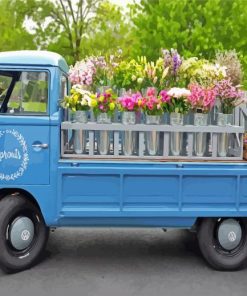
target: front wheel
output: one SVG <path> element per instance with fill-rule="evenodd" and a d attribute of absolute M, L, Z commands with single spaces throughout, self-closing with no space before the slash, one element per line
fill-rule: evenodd
<path fill-rule="evenodd" d="M 48 238 L 49 230 L 46 226 L 44 220 L 40 211 L 33 203 L 23 196 L 14 196 L 10 195 L 3 198 L 0 202 L 0 264 L 3 270 L 8 273 L 17 272 L 29 268 L 39 260 L 41 254 L 45 247 Z"/>
<path fill-rule="evenodd" d="M 205 259 L 211 266 L 217 270 L 231 271 L 240 269 L 243 266 L 247 259 L 247 220 L 242 218 L 204 218 L 199 226 L 198 235 L 199 247 Z"/>

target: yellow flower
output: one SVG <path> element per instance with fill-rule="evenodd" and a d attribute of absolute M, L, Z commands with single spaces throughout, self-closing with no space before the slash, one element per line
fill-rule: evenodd
<path fill-rule="evenodd" d="M 112 112 L 115 108 L 115 105 L 112 101 L 109 105 L 109 108 Z"/>
<path fill-rule="evenodd" d="M 91 103 L 91 107 L 93 108 L 97 106 L 97 100 L 92 98 Z"/>
<path fill-rule="evenodd" d="M 73 97 L 74 100 L 77 101 L 78 101 L 79 97 L 76 93 Z"/>
<path fill-rule="evenodd" d="M 105 91 L 106 94 L 111 94 L 112 93 L 112 89 L 110 88 L 106 90 Z"/>
<path fill-rule="evenodd" d="M 169 67 L 166 67 L 164 71 L 163 70 L 162 79 L 163 79 L 167 76 L 169 69 Z"/>
<path fill-rule="evenodd" d="M 99 98 L 99 101 L 102 102 L 104 101 L 104 96 L 101 95 Z"/>

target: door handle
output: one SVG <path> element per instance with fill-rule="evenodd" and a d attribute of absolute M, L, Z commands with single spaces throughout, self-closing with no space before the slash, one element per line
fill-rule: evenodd
<path fill-rule="evenodd" d="M 42 144 L 32 144 L 32 147 L 37 148 L 46 149 L 50 146 L 49 145 L 45 143 L 44 144 L 40 143 Z"/>

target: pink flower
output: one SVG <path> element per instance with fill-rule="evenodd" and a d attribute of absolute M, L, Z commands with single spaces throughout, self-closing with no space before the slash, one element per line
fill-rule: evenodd
<path fill-rule="evenodd" d="M 155 88 L 153 87 L 149 87 L 147 91 L 147 96 L 155 96 L 156 92 Z"/>
<path fill-rule="evenodd" d="M 140 94 L 141 93 L 135 93 L 137 94 L 127 95 L 123 96 L 118 99 L 118 102 L 121 108 L 122 109 L 126 111 L 136 111 L 138 110 L 140 106 L 139 105 L 142 98 Z"/>
<path fill-rule="evenodd" d="M 236 86 L 233 85 L 230 79 L 226 79 L 218 82 L 215 87 L 217 94 L 218 97 L 222 99 L 239 99 L 243 96 L 243 92 L 239 90 Z"/>
<path fill-rule="evenodd" d="M 146 114 L 153 115 L 159 115 L 163 114 L 162 103 L 161 97 L 159 96 L 160 97 L 155 96 L 153 91 L 149 91 L 151 92 L 148 92 L 146 97 L 143 98 L 142 106 Z"/>
<path fill-rule="evenodd" d="M 195 84 L 193 84 L 189 86 L 189 88 L 191 92 L 190 96 L 188 96 L 188 100 L 193 108 L 196 109 L 200 109 L 205 112 L 207 112 L 214 106 L 216 97 L 216 92 L 215 88 L 204 88 L 199 85 Z"/>
<path fill-rule="evenodd" d="M 168 94 L 166 90 L 162 90 L 160 93 L 161 101 L 164 103 L 169 102 L 171 98 Z"/>

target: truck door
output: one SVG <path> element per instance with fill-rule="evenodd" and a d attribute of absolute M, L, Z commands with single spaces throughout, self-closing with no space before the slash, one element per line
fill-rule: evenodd
<path fill-rule="evenodd" d="M 0 71 L 0 184 L 7 185 L 42 185 L 50 183 L 50 157 L 49 148 L 50 140 L 49 109 L 48 102 L 49 94 L 48 89 L 49 73 L 43 70 L 28 71 L 28 70 L 19 71 L 6 69 Z"/>

